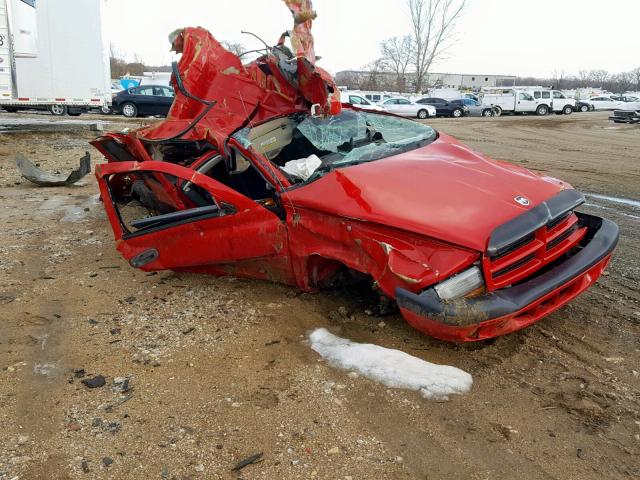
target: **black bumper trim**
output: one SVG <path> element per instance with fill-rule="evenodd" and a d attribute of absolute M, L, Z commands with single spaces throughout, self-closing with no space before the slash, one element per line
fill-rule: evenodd
<path fill-rule="evenodd" d="M 584 195 L 572 189 L 560 191 L 558 194 L 506 223 L 496 228 L 492 233 L 489 242 L 487 252 L 489 256 L 493 257 L 500 254 L 502 250 L 508 248 L 511 244 L 528 235 L 567 212 L 584 203 L 585 199 Z"/>
<path fill-rule="evenodd" d="M 520 311 L 530 304 L 568 283 L 585 272 L 605 258 L 614 250 L 619 238 L 619 228 L 614 222 L 577 212 L 581 226 L 588 227 L 587 238 L 591 237 L 590 241 L 576 254 L 554 268 L 524 283 L 475 298 L 445 302 L 440 299 L 434 288 L 429 288 L 418 295 L 401 288 L 396 288 L 396 299 L 400 307 L 450 326 L 466 326 L 500 317 Z"/>

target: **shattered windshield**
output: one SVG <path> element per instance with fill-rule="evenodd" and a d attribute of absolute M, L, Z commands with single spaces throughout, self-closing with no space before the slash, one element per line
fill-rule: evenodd
<path fill-rule="evenodd" d="M 268 158 L 288 175 L 294 183 L 313 180 L 334 169 L 385 158 L 424 146 L 433 141 L 437 135 L 433 128 L 417 122 L 393 116 L 352 110 L 344 110 L 341 114 L 329 117 L 316 117 L 306 114 L 298 114 L 274 120 L 253 128 L 247 128 L 237 133 L 234 137 L 246 146 L 250 145 Z"/>

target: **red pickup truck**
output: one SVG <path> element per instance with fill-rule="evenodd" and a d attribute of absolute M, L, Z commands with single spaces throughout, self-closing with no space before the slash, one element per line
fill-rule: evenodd
<path fill-rule="evenodd" d="M 585 198 L 565 182 L 482 156 L 428 125 L 385 113 L 363 111 L 330 103 L 335 86 L 325 73 L 298 58 L 298 83 L 287 76 L 287 51 L 275 48 L 251 66 L 244 66 L 206 33 L 194 28 L 187 32 L 184 57 L 175 69 L 176 100 L 165 122 L 133 133 L 108 133 L 93 143 L 109 160 L 96 168 L 102 199 L 120 251 L 133 267 L 148 271 L 165 269 L 266 279 L 286 283 L 311 292 L 349 275 L 368 278 L 379 293 L 397 301 L 402 315 L 416 329 L 443 340 L 476 342 L 526 327 L 566 304 L 595 282 L 607 265 L 618 240 L 618 228 L 613 222 L 576 211 Z M 282 82 L 268 83 L 277 70 L 296 88 L 315 86 L 283 100 Z M 197 42 L 199 72 L 185 68 L 191 64 L 190 42 Z M 326 103 L 318 105 L 309 99 L 324 89 Z"/>

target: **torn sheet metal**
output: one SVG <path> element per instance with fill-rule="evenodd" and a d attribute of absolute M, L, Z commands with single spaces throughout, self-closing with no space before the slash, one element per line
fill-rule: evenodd
<path fill-rule="evenodd" d="M 256 124 L 274 117 L 313 109 L 319 115 L 338 114 L 341 107 L 339 90 L 330 74 L 315 65 L 315 56 L 311 31 L 311 21 L 315 17 L 310 0 L 284 0 L 294 16 L 294 29 L 284 34 L 276 46 L 265 48 L 265 54 L 247 65 L 243 65 L 240 58 L 227 50 L 206 29 L 189 27 L 182 30 L 181 41 L 182 57 L 174 69 L 172 84 L 176 92 L 175 100 L 165 122 L 130 134 L 145 142 L 156 143 L 171 140 L 207 141 L 224 153 L 224 143 L 232 133 L 250 124 Z M 290 36 L 295 53 L 284 45 L 285 36 Z"/>
<path fill-rule="evenodd" d="M 22 177 L 39 186 L 46 187 L 65 186 L 72 185 L 91 172 L 91 158 L 88 151 L 80 160 L 79 168 L 73 171 L 69 174 L 55 174 L 47 172 L 37 167 L 30 161 L 26 157 L 21 154 L 16 154 L 16 165 L 22 176 Z"/>

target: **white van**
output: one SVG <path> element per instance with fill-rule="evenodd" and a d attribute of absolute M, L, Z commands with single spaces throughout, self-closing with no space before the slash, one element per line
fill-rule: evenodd
<path fill-rule="evenodd" d="M 376 111 L 383 111 L 384 109 L 380 106 L 368 100 L 361 92 L 357 91 L 340 91 L 341 103 L 348 103 L 357 107 L 365 110 Z"/>
<path fill-rule="evenodd" d="M 552 111 L 557 113 L 561 113 L 567 115 L 572 113 L 575 106 L 575 99 L 569 98 L 560 91 L 535 87 L 523 89 L 532 95 L 533 95 L 534 99 L 541 100 L 540 105 L 544 105 L 548 107 L 550 112 Z"/>

